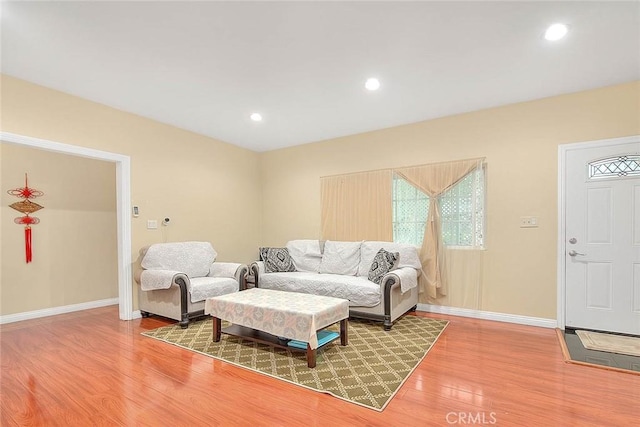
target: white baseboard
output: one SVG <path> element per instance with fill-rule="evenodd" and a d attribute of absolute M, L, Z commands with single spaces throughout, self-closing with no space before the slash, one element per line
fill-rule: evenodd
<path fill-rule="evenodd" d="M 0 316 L 0 324 L 10 323 L 20 321 L 44 317 L 66 313 L 113 305 L 119 305 L 119 298 L 111 298 L 83 303 L 75 304 L 44 309 L 32 311 Z"/>
<path fill-rule="evenodd" d="M 417 304 L 417 310 L 421 311 L 465 317 L 496 321 L 548 328 L 556 328 L 557 324 L 556 320 L 493 312 L 445 306 L 426 304 Z M 83 310 L 119 304 L 119 298 L 113 298 L 83 303 L 63 306 L 8 315 L 0 316 L 0 324 L 10 323 L 20 321 L 44 317 Z M 142 318 L 139 310 L 132 311 L 132 319 Z"/>
<path fill-rule="evenodd" d="M 519 315 L 492 312 L 454 307 L 427 304 L 417 304 L 417 310 L 426 312 L 451 315 L 465 317 L 519 324 L 547 328 L 557 328 L 557 321 L 554 319 L 539 318 Z"/>

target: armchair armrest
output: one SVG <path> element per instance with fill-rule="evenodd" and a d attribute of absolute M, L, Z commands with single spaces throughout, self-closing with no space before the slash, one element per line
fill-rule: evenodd
<path fill-rule="evenodd" d="M 237 278 L 236 275 L 238 271 L 242 264 L 238 263 L 224 262 L 214 262 L 211 266 L 210 271 L 208 275 L 210 277 L 222 277 Z"/>
<path fill-rule="evenodd" d="M 246 279 L 248 272 L 248 268 L 246 264 L 226 262 L 214 262 L 211 266 L 210 271 L 208 275 L 210 277 L 225 277 L 234 278 L 238 281 L 240 290 L 246 289 Z"/>
<path fill-rule="evenodd" d="M 189 284 L 189 279 L 186 274 L 178 271 L 164 270 L 143 270 L 140 274 L 140 283 L 142 291 L 149 291 L 157 289 L 169 289 L 174 283 L 178 285 L 177 281 L 181 280 L 185 283 Z"/>

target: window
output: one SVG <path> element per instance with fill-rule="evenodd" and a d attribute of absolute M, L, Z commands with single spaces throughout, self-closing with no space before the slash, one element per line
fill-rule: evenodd
<path fill-rule="evenodd" d="M 614 178 L 640 175 L 640 155 L 626 155 L 607 158 L 592 162 L 589 165 L 589 179 Z"/>
<path fill-rule="evenodd" d="M 482 168 L 468 174 L 454 186 L 440 196 L 441 225 L 443 242 L 447 246 L 470 247 L 482 247 L 484 242 L 484 172 Z"/>
<path fill-rule="evenodd" d="M 422 246 L 429 206 L 429 197 L 400 176 L 393 174 L 392 200 L 393 220 L 393 238 L 394 242 L 413 244 L 419 247 Z"/>
<path fill-rule="evenodd" d="M 450 189 L 440 196 L 441 228 L 444 245 L 459 247 L 482 247 L 484 243 L 484 214 L 485 188 L 484 170 L 481 168 L 470 173 Z M 393 238 L 395 242 L 406 243 L 422 246 L 429 206 L 429 196 L 398 175 L 393 174 Z"/>

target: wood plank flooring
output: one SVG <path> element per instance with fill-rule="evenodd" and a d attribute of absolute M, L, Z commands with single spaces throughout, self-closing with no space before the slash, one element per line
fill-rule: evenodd
<path fill-rule="evenodd" d="M 140 335 L 142 331 L 162 326 L 169 321 L 154 317 L 127 322 L 118 320 L 117 305 L 0 326 L 1 360 L 0 397 L 0 426 L 405 426 L 488 425 L 515 426 L 624 426 L 637 424 L 640 419 L 640 376 L 564 363 L 555 330 L 418 312 L 422 316 L 449 319 L 450 324 L 434 347 L 383 412 L 378 412 L 262 375 Z"/>

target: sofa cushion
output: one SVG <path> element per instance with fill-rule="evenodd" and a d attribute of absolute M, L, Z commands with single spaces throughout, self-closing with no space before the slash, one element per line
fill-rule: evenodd
<path fill-rule="evenodd" d="M 319 240 L 292 240 L 287 243 L 286 247 L 288 250 L 297 271 L 318 272 L 322 257 L 320 242 Z"/>
<path fill-rule="evenodd" d="M 379 241 L 364 241 L 361 246 L 361 257 L 360 264 L 358 268 L 358 276 L 368 277 L 369 271 L 374 258 L 378 251 L 382 248 L 390 252 L 398 252 L 400 256 L 397 268 L 411 267 L 420 272 L 422 268 L 418 253 L 417 247 L 409 244 L 389 242 Z"/>
<path fill-rule="evenodd" d="M 389 272 L 396 268 L 400 256 L 398 252 L 389 252 L 382 248 L 375 255 L 370 268 L 368 276 L 369 280 L 377 284 L 380 284 L 383 277 Z"/>
<path fill-rule="evenodd" d="M 318 272 L 323 273 L 349 275 L 356 275 L 358 271 L 358 267 L 360 263 L 360 250 L 361 242 L 343 242 L 326 240 L 324 250 Z"/>
<path fill-rule="evenodd" d="M 150 270 L 169 270 L 183 272 L 189 277 L 205 277 L 209 272 L 210 268 L 216 257 L 217 253 L 209 242 L 201 242 L 191 241 L 189 242 L 182 242 L 160 243 L 151 245 L 146 252 L 141 262 L 141 266 L 145 269 Z"/>
<path fill-rule="evenodd" d="M 286 273 L 274 273 L 259 275 L 259 287 L 262 288 L 293 292 L 297 292 L 336 297 L 349 300 L 351 306 L 373 307 L 379 305 L 382 300 L 381 287 L 364 277 L 351 276 L 332 274 L 321 274 L 310 272 L 290 272 Z"/>
<path fill-rule="evenodd" d="M 279 272 L 292 272 L 296 270 L 287 248 L 263 247 L 259 249 L 261 261 L 264 261 L 265 269 L 266 273 Z"/>

